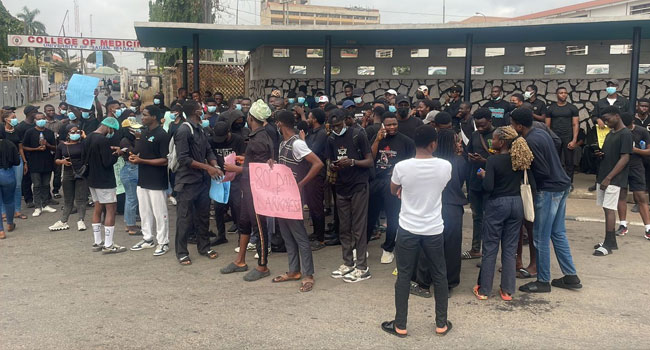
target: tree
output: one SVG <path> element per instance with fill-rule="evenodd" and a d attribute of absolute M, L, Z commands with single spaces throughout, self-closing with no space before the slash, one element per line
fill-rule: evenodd
<path fill-rule="evenodd" d="M 68 79 L 75 73 L 79 71 L 80 61 L 71 62 L 69 57 L 67 55 L 63 61 L 58 61 L 52 62 L 51 66 L 54 71 L 63 73 L 66 79 Z"/>
<path fill-rule="evenodd" d="M 25 5 L 22 9 L 22 12 L 17 15 L 17 18 L 23 22 L 23 34 L 28 35 L 41 35 L 46 33 L 45 25 L 41 22 L 34 19 L 40 14 L 40 10 L 36 9 L 30 11 Z"/>
<path fill-rule="evenodd" d="M 115 58 L 114 57 L 111 53 L 106 51 L 101 51 L 103 52 L 102 57 L 103 55 L 103 65 L 106 66 L 113 66 L 115 62 Z M 96 63 L 96 52 L 92 52 L 86 59 L 86 62 L 91 63 Z"/>
<path fill-rule="evenodd" d="M 21 33 L 22 25 L 20 21 L 9 13 L 4 6 L 0 0 L 0 61 L 5 62 L 14 59 L 18 57 L 18 52 L 17 48 L 8 46 L 7 39 L 8 34 L 17 34 Z"/>
<path fill-rule="evenodd" d="M 38 76 L 40 74 L 38 65 L 37 64 L 35 56 L 31 56 L 25 53 L 22 60 L 15 61 L 16 66 L 20 67 L 21 71 L 21 74 L 26 75 Z"/>

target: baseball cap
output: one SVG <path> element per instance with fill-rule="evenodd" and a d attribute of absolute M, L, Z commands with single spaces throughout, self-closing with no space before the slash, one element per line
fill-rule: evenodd
<path fill-rule="evenodd" d="M 218 121 L 213 128 L 214 132 L 213 140 L 217 143 L 222 143 L 226 141 L 228 134 L 229 130 L 229 126 L 226 122 L 222 121 Z"/>
<path fill-rule="evenodd" d="M 355 97 L 360 97 L 364 95 L 364 90 L 361 88 L 355 88 L 354 90 L 353 88 L 352 96 Z"/>
<path fill-rule="evenodd" d="M 32 113 L 38 111 L 39 106 L 27 105 L 24 109 L 24 114 L 27 114 Z"/>
<path fill-rule="evenodd" d="M 263 100 L 259 99 L 253 103 L 249 111 L 249 114 L 253 116 L 256 119 L 263 122 L 271 116 L 271 111 L 269 107 Z"/>
<path fill-rule="evenodd" d="M 616 79 L 609 79 L 605 82 L 608 84 L 610 84 L 614 85 L 619 86 L 619 81 Z"/>
<path fill-rule="evenodd" d="M 327 96 L 323 95 L 321 95 L 318 100 L 318 103 L 329 103 L 329 100 Z"/>
<path fill-rule="evenodd" d="M 143 127 L 144 126 L 140 124 L 136 122 L 138 121 L 132 120 L 131 121 L 131 117 L 124 119 L 121 124 L 122 127 L 125 128 L 130 128 L 139 129 Z M 107 125 L 107 126 L 111 127 L 108 125 Z"/>
<path fill-rule="evenodd" d="M 428 91 L 428 87 L 425 85 L 421 85 L 420 87 L 419 85 L 418 91 L 419 91 L 423 92 Z"/>
<path fill-rule="evenodd" d="M 398 105 L 402 102 L 408 102 L 410 104 L 411 102 L 409 97 L 405 95 L 399 95 L 396 97 L 396 101 L 395 104 Z"/>
<path fill-rule="evenodd" d="M 390 89 L 385 92 L 387 93 L 395 96 L 398 95 L 396 91 L 394 89 Z"/>
<path fill-rule="evenodd" d="M 342 108 L 345 109 L 346 109 L 350 107 L 355 105 L 355 103 L 351 100 L 345 100 L 342 105 Z"/>
<path fill-rule="evenodd" d="M 106 126 L 115 130 L 119 130 L 120 127 L 117 119 L 113 117 L 107 117 L 102 120 L 101 124 Z"/>
<path fill-rule="evenodd" d="M 5 110 L 10 110 L 15 111 L 16 109 L 16 107 L 7 106 L 3 106 L 2 109 Z"/>

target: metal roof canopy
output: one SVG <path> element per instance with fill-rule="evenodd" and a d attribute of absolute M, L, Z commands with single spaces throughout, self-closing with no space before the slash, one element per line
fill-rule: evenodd
<path fill-rule="evenodd" d="M 198 34 L 200 48 L 207 49 L 253 50 L 263 45 L 288 46 L 323 46 L 327 35 L 331 36 L 331 45 L 339 47 L 348 46 L 401 46 L 465 44 L 467 34 L 472 34 L 474 44 L 481 44 L 515 42 L 532 42 L 606 40 L 632 40 L 633 27 L 641 27 L 642 39 L 650 39 L 650 15 L 635 15 L 633 16 L 589 18 L 549 19 L 496 23 L 409 24 L 336 26 L 320 25 L 294 26 L 277 25 L 269 26 L 247 25 L 241 26 L 191 23 L 147 22 L 134 22 L 137 38 L 143 46 L 177 48 L 193 46 L 193 34 Z"/>

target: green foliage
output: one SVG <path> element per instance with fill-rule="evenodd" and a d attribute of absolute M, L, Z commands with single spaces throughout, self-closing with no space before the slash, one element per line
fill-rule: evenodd
<path fill-rule="evenodd" d="M 115 62 L 115 58 L 114 57 L 110 52 L 104 51 L 103 52 L 103 65 L 106 66 L 113 66 Z M 91 63 L 96 63 L 96 52 L 92 52 L 86 59 L 86 62 Z"/>
<path fill-rule="evenodd" d="M 18 49 L 14 47 L 8 47 L 7 38 L 7 34 L 20 34 L 22 30 L 22 23 L 17 19 L 12 16 L 6 9 L 0 0 L 0 61 L 5 62 L 14 59 L 18 57 Z"/>
<path fill-rule="evenodd" d="M 26 75 L 38 76 L 40 74 L 39 70 L 35 56 L 30 56 L 32 55 L 25 54 L 22 61 L 19 66 L 21 70 L 21 74 Z"/>
<path fill-rule="evenodd" d="M 42 35 L 46 34 L 45 25 L 41 22 L 35 19 L 40 13 L 39 9 L 30 10 L 25 6 L 22 7 L 22 12 L 17 15 L 17 18 L 21 20 L 23 25 L 23 34 L 28 35 Z"/>
<path fill-rule="evenodd" d="M 56 61 L 51 64 L 51 66 L 54 71 L 63 73 L 66 79 L 68 79 L 75 73 L 79 71 L 80 63 L 79 61 L 71 62 L 67 55 L 63 61 Z"/>

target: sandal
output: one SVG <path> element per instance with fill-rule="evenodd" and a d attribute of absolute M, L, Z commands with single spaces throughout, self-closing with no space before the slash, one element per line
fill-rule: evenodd
<path fill-rule="evenodd" d="M 500 290 L 500 295 L 502 299 L 502 300 L 507 301 L 512 301 L 512 297 L 511 294 L 504 292 L 501 288 Z"/>
<path fill-rule="evenodd" d="M 524 268 L 520 268 L 517 272 L 516 278 L 525 279 L 536 277 L 536 274 L 531 274 L 528 270 Z"/>
<path fill-rule="evenodd" d="M 477 259 L 482 257 L 483 256 L 479 253 L 476 253 L 471 250 L 467 250 L 469 251 L 466 251 L 461 254 L 461 258 L 464 260 Z"/>
<path fill-rule="evenodd" d="M 14 218 L 24 219 L 22 220 L 24 220 L 28 218 L 27 216 L 21 213 L 15 213 Z"/>
<path fill-rule="evenodd" d="M 14 231 L 16 227 L 16 226 L 15 222 L 14 224 L 7 224 L 7 231 L 10 232 Z"/>
<path fill-rule="evenodd" d="M 180 264 L 183 265 L 191 265 L 192 263 L 189 257 L 190 256 L 184 256 L 178 259 Z"/>
<path fill-rule="evenodd" d="M 218 257 L 218 253 L 215 251 L 211 249 L 204 254 L 201 255 L 207 256 L 210 259 L 216 259 Z"/>
<path fill-rule="evenodd" d="M 131 236 L 142 235 L 142 231 L 141 230 L 135 231 L 128 231 L 127 229 L 127 233 Z"/>
<path fill-rule="evenodd" d="M 476 296 L 478 300 L 487 300 L 488 298 L 488 296 L 480 294 L 479 290 L 480 288 L 480 286 L 479 285 L 475 285 L 473 288 L 473 292 L 475 296 Z"/>
<path fill-rule="evenodd" d="M 289 276 L 289 272 L 285 273 L 285 274 L 277 276 L 276 277 L 272 279 L 272 283 L 277 283 L 291 281 L 299 280 L 303 277 L 302 276 L 299 272 L 296 276 Z"/>
<path fill-rule="evenodd" d="M 436 335 L 441 336 L 445 336 L 452 328 L 452 323 L 449 321 L 447 321 L 447 329 L 443 332 L 437 332 L 436 330 Z"/>
<path fill-rule="evenodd" d="M 394 335 L 398 337 L 403 338 L 407 337 L 408 333 L 402 334 L 397 332 L 394 322 L 395 321 L 386 321 L 381 324 L 381 328 L 386 332 L 392 335 Z"/>
<path fill-rule="evenodd" d="M 308 292 L 312 290 L 314 285 L 314 281 L 303 281 L 302 285 L 299 289 L 300 292 Z"/>

